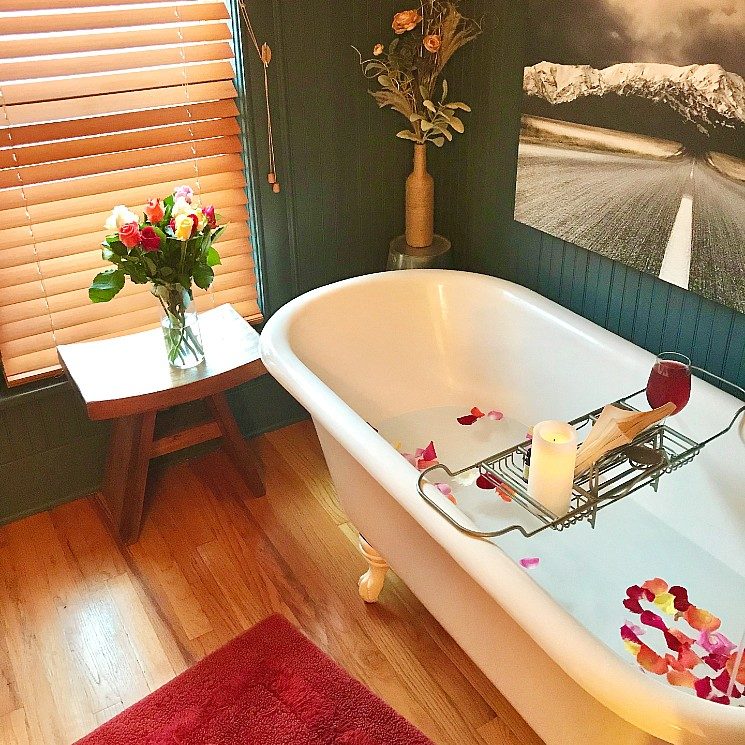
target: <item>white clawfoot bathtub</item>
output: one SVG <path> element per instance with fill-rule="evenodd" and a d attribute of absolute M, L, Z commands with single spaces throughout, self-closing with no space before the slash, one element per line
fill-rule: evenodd
<path fill-rule="evenodd" d="M 693 603 L 722 617 L 722 631 L 738 642 L 745 622 L 745 437 L 738 427 L 706 448 L 692 463 L 662 479 L 658 493 L 644 489 L 599 513 L 595 531 L 586 522 L 562 532 L 547 530 L 529 540 L 515 533 L 488 541 L 468 536 L 451 525 L 416 493 L 417 471 L 375 429 L 410 412 L 457 409 L 466 415 L 471 406 L 499 408 L 507 418 L 530 424 L 549 418 L 567 421 L 644 386 L 654 356 L 528 290 L 496 278 L 457 272 L 422 270 L 365 276 L 320 289 L 289 303 L 270 320 L 262 335 L 262 357 L 271 374 L 311 412 L 340 500 L 351 521 L 521 714 L 548 744 L 629 745 L 659 743 L 729 745 L 745 744 L 745 709 L 700 699 L 643 670 L 623 648 L 619 626 L 633 619 L 622 605 L 626 588 L 657 576 L 687 587 Z M 690 405 L 670 423 L 697 438 L 712 434 L 729 422 L 740 402 L 695 378 Z M 385 566 L 371 553 L 372 567 L 363 588 L 374 600 Z M 520 557 L 541 558 L 534 570 L 521 567 Z M 475 444 L 472 462 L 487 456 Z"/>

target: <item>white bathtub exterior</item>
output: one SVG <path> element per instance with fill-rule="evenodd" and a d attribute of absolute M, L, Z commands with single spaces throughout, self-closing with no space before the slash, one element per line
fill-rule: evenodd
<path fill-rule="evenodd" d="M 462 534 L 417 495 L 415 470 L 366 423 L 428 406 L 497 397 L 503 409 L 530 423 L 547 418 L 571 418 L 643 386 L 652 363 L 652 355 L 529 290 L 496 278 L 457 272 L 422 270 L 366 276 L 322 288 L 289 303 L 270 320 L 262 335 L 262 357 L 271 374 L 311 413 L 340 499 L 351 521 L 548 745 L 637 745 L 667 742 L 679 745 L 744 745 L 745 709 L 723 706 L 692 697 L 634 668 L 591 634 L 495 545 Z M 657 514 L 745 577 L 745 438 L 741 427 L 728 434 L 719 447 L 706 449 L 686 477 L 692 491 L 707 494 L 707 500 L 685 500 L 669 514 Z M 737 400 L 696 379 L 691 405 L 675 419 L 682 431 L 710 417 L 709 434 L 737 409 Z M 613 505 L 597 519 L 612 520 Z"/>

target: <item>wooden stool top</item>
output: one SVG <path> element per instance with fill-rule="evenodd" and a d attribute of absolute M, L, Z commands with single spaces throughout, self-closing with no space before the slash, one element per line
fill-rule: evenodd
<path fill-rule="evenodd" d="M 229 305 L 223 305 L 199 314 L 199 322 L 204 345 L 205 361 L 190 369 L 182 370 L 173 367 L 168 363 L 163 336 L 160 328 L 113 338 L 58 346 L 58 353 L 61 363 L 86 405 L 88 416 L 93 420 L 103 420 L 155 411 L 207 397 L 258 377 L 266 372 L 259 354 L 259 334 Z"/>

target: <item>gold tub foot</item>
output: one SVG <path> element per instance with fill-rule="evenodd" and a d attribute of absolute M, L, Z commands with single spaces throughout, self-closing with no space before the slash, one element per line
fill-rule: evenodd
<path fill-rule="evenodd" d="M 360 596 L 367 603 L 376 603 L 384 584 L 386 574 L 388 570 L 388 565 L 381 555 L 360 535 L 359 538 L 359 548 L 369 567 L 367 571 L 361 576 L 358 583 Z"/>

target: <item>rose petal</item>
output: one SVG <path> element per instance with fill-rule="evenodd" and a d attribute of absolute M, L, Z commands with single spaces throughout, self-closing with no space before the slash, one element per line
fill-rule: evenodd
<path fill-rule="evenodd" d="M 642 587 L 651 591 L 655 596 L 668 591 L 668 583 L 664 580 L 660 578 L 655 578 L 646 581 L 642 585 Z"/>
<path fill-rule="evenodd" d="M 454 495 L 453 494 L 450 494 L 446 495 L 446 498 L 455 505 L 457 506 L 457 501 Z"/>
<path fill-rule="evenodd" d="M 728 656 L 736 646 L 727 637 L 720 633 L 710 633 L 706 631 L 701 631 L 696 642 L 708 652 L 720 655 Z"/>
<path fill-rule="evenodd" d="M 636 658 L 639 652 L 641 647 L 640 643 L 636 643 L 628 640 L 624 640 L 624 645 L 627 650 Z"/>
<path fill-rule="evenodd" d="M 487 490 L 492 490 L 496 488 L 496 486 L 491 479 L 491 478 L 483 474 L 480 474 L 476 481 L 476 484 L 479 488 Z"/>
<path fill-rule="evenodd" d="M 663 592 L 659 594 L 656 594 L 653 601 L 662 611 L 668 615 L 674 616 L 676 612 L 674 604 L 675 600 L 674 596 L 668 592 Z"/>
<path fill-rule="evenodd" d="M 641 644 L 641 648 L 637 657 L 637 661 L 641 667 L 648 671 L 658 675 L 662 675 L 668 672 L 668 664 L 666 660 L 655 653 L 651 648 L 644 644 Z"/>
<path fill-rule="evenodd" d="M 743 655 L 736 677 L 736 683 L 745 684 L 745 655 Z M 734 675 L 734 668 L 738 652 L 734 651 L 730 656 L 727 662 L 726 667 L 730 675 Z"/>
<path fill-rule="evenodd" d="M 689 671 L 685 670 L 686 671 L 668 670 L 667 677 L 668 683 L 674 686 L 694 688 L 695 683 L 697 680 L 695 676 Z"/>
<path fill-rule="evenodd" d="M 458 418 L 457 420 L 460 425 L 468 426 L 474 424 L 478 419 L 478 417 L 471 415 L 467 415 Z"/>
<path fill-rule="evenodd" d="M 537 557 L 527 557 L 519 560 L 519 564 L 524 568 L 529 569 L 537 567 L 541 560 Z"/>
<path fill-rule="evenodd" d="M 438 465 L 438 460 L 430 460 L 418 459 L 416 466 L 421 472 L 433 466 Z"/>
<path fill-rule="evenodd" d="M 683 647 L 678 653 L 678 660 L 688 669 L 692 669 L 704 661 L 694 652 L 691 649 Z"/>
<path fill-rule="evenodd" d="M 715 703 L 723 704 L 724 705 L 728 705 L 731 703 L 729 698 L 726 696 L 715 696 L 710 699 L 709 700 Z"/>
<path fill-rule="evenodd" d="M 433 461 L 437 459 L 437 456 L 434 444 L 431 440 L 427 447 L 423 450 L 421 455 L 423 459 L 429 461 Z"/>
<path fill-rule="evenodd" d="M 710 694 L 712 689 L 711 682 L 711 678 L 707 677 L 703 677 L 694 683 L 694 689 L 698 697 L 706 699 Z"/>
<path fill-rule="evenodd" d="M 633 642 L 637 644 L 641 644 L 638 631 L 636 627 L 629 623 L 625 623 L 620 630 L 621 636 L 624 641 L 629 641 Z"/>
<path fill-rule="evenodd" d="M 667 626 L 664 622 L 661 617 L 650 611 L 646 610 L 641 613 L 640 618 L 641 622 L 645 625 L 653 627 L 663 631 L 667 631 Z"/>
<path fill-rule="evenodd" d="M 473 485 L 476 481 L 479 474 L 477 470 L 473 469 L 457 476 L 455 476 L 453 480 L 457 483 L 462 486 L 469 486 Z"/>
<path fill-rule="evenodd" d="M 670 628 L 669 631 L 684 647 L 689 647 L 693 644 L 695 640 L 682 632 L 678 629 L 674 628 Z"/>
<path fill-rule="evenodd" d="M 712 683 L 714 687 L 718 690 L 723 693 L 727 693 L 728 688 L 730 684 L 731 680 L 729 673 L 724 669 L 720 674 L 720 675 L 713 679 Z"/>
<path fill-rule="evenodd" d="M 511 495 L 505 491 L 501 490 L 502 489 L 497 489 L 497 492 L 500 497 L 503 501 L 507 503 L 511 503 L 513 500 Z"/>
<path fill-rule="evenodd" d="M 712 653 L 702 658 L 704 662 L 715 671 L 719 671 L 724 669 L 726 665 L 728 659 L 725 655 L 715 654 L 717 653 Z"/>
<path fill-rule="evenodd" d="M 721 626 L 721 620 L 706 610 L 697 608 L 691 605 L 684 613 L 685 618 L 691 627 L 700 631 L 715 631 Z"/>
<path fill-rule="evenodd" d="M 488 419 L 495 421 L 499 421 L 503 419 L 504 415 L 501 411 L 495 410 L 491 410 L 487 415 Z"/>
<path fill-rule="evenodd" d="M 471 414 L 477 418 L 481 418 L 485 416 L 485 414 L 477 407 L 473 407 L 470 412 Z"/>
<path fill-rule="evenodd" d="M 444 496 L 448 496 L 452 494 L 452 488 L 448 484 L 444 483 L 436 483 L 435 486 Z"/>
<path fill-rule="evenodd" d="M 688 599 L 688 594 L 686 589 L 680 586 L 673 586 L 667 591 L 675 597 L 674 606 L 679 612 L 684 612 L 692 605 Z"/>

